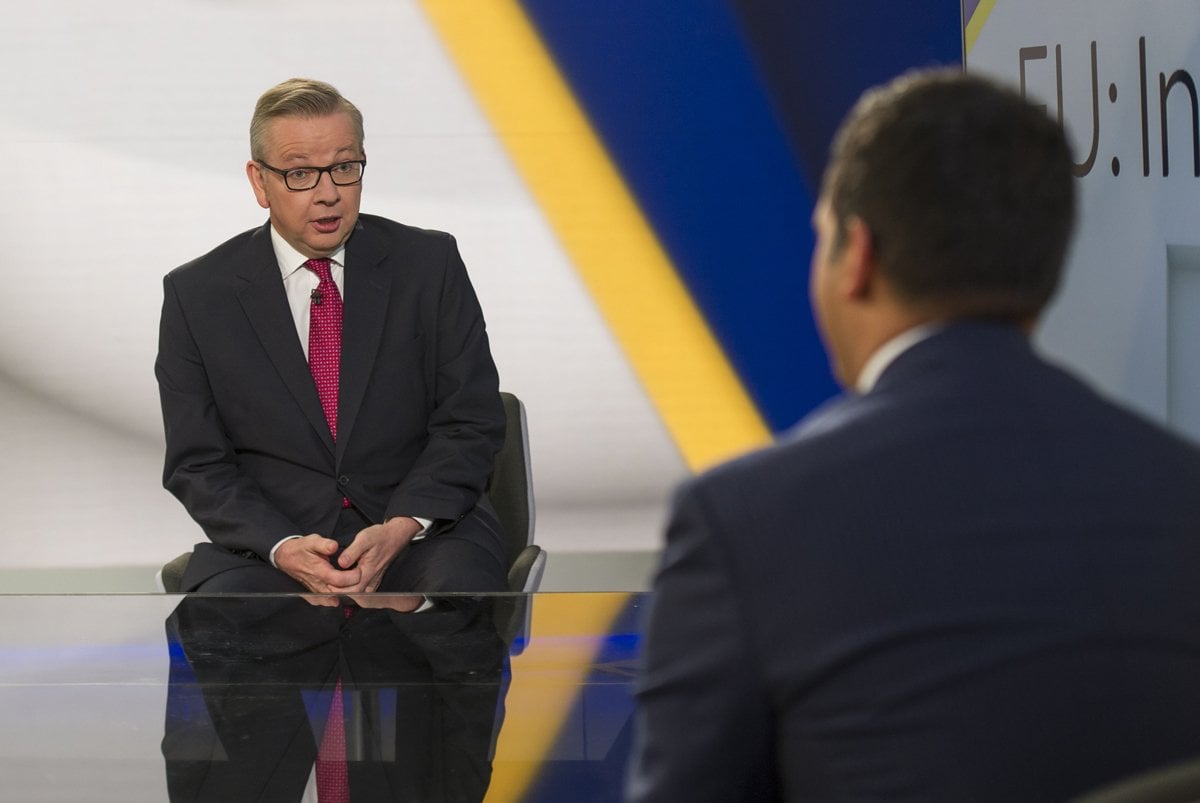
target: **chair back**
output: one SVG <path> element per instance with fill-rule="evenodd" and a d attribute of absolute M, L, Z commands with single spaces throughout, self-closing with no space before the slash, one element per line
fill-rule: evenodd
<path fill-rule="evenodd" d="M 508 540 L 508 565 L 512 566 L 525 548 L 533 543 L 535 522 L 533 490 L 529 454 L 527 419 L 523 402 L 512 393 L 500 392 L 506 417 L 505 442 L 495 458 L 493 472 L 485 490 L 505 532 Z"/>
<path fill-rule="evenodd" d="M 519 398 L 509 392 L 500 392 L 506 415 L 506 435 L 504 445 L 496 456 L 492 476 L 485 490 L 505 532 L 509 548 L 508 591 L 522 592 L 522 596 L 502 597 L 496 600 L 494 615 L 499 634 L 514 656 L 523 651 L 531 631 L 532 607 L 524 594 L 538 591 L 546 562 L 546 553 L 534 543 L 535 514 L 527 422 L 524 405 Z"/>

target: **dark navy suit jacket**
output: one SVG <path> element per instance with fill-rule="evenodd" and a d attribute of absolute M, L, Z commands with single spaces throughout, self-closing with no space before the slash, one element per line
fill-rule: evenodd
<path fill-rule="evenodd" d="M 474 539 L 506 567 L 504 542 L 493 513 L 481 496 L 504 434 L 504 414 L 483 317 L 453 237 L 363 214 L 345 247 L 344 307 L 337 443 L 333 443 L 287 302 L 267 224 L 238 236 L 165 276 L 157 371 L 166 435 L 164 483 L 202 527 L 216 548 L 199 545 L 189 565 L 184 581 L 189 588 L 249 555 L 264 560 L 275 543 L 290 534 L 333 534 L 345 495 L 368 522 L 398 515 L 422 516 Z"/>
<path fill-rule="evenodd" d="M 950 326 L 896 358 L 869 393 L 830 404 L 777 445 L 714 470 L 683 486 L 676 501 L 649 621 L 630 796 L 635 801 L 1056 801 L 1140 769 L 1200 753 L 1200 450 L 1113 404 L 1034 354 L 1022 332 L 999 324 L 965 323 Z"/>

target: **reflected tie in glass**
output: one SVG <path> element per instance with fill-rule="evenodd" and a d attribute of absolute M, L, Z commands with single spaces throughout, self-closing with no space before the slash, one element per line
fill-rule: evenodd
<path fill-rule="evenodd" d="M 337 681 L 316 763 L 316 783 L 319 803 L 350 803 L 349 783 L 346 747 L 342 680 L 339 676 Z"/>

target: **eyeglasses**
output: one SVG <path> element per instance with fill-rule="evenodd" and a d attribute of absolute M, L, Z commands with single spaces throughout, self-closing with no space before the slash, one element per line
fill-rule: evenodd
<path fill-rule="evenodd" d="M 339 186 L 349 186 L 361 182 L 365 171 L 366 160 L 361 160 L 341 162 L 323 167 L 307 166 L 291 168 L 286 170 L 274 167 L 258 159 L 259 165 L 281 176 L 289 190 L 296 191 L 311 190 L 317 186 L 323 173 L 328 173 L 333 183 Z"/>

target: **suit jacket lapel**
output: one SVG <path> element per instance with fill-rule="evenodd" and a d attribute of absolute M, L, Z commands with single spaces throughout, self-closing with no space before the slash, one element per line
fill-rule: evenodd
<path fill-rule="evenodd" d="M 344 278 L 344 303 L 342 348 L 340 368 L 338 427 L 339 435 L 336 450 L 336 461 L 339 465 L 352 432 L 357 414 L 363 401 L 379 347 L 387 315 L 391 272 L 384 269 L 383 264 L 388 255 L 386 243 L 359 222 L 347 245 Z"/>
<path fill-rule="evenodd" d="M 264 225 L 251 240 L 251 247 L 244 260 L 238 267 L 238 273 L 243 282 L 237 293 L 240 303 L 275 368 L 310 423 L 322 438 L 332 454 L 334 446 L 310 370 L 297 336 L 295 324 L 288 306 L 268 228 Z"/>

